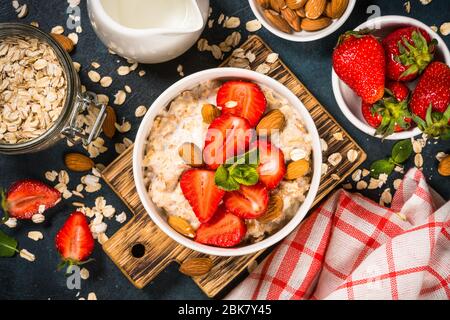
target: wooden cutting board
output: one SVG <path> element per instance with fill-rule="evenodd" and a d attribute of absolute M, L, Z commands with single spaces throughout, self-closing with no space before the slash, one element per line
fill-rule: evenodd
<path fill-rule="evenodd" d="M 103 249 L 129 280 L 138 288 L 144 287 L 172 262 L 182 263 L 186 258 L 199 257 L 203 255 L 180 245 L 163 233 L 152 221 L 140 202 L 133 180 L 132 165 L 132 145 L 104 170 L 102 174 L 104 179 L 130 209 L 134 216 L 103 245 Z M 336 167 L 330 167 L 326 175 L 322 177 L 320 188 L 314 203 L 315 205 L 328 194 L 366 159 L 366 154 L 288 68 L 279 60 L 271 66 L 269 76 L 279 81 L 296 94 L 310 112 L 318 129 L 320 135 L 328 144 L 328 149 L 324 154 L 324 162 L 331 153 L 341 152 L 343 159 Z M 211 256 L 214 266 L 207 275 L 192 278 L 208 297 L 213 297 L 218 294 L 237 277 L 247 270 L 264 251 L 240 257 L 221 257 Z M 272 51 L 258 36 L 252 36 L 240 47 L 245 50 L 250 50 L 256 55 L 256 59 L 250 64 L 253 70 L 264 61 Z M 359 158 L 353 163 L 348 161 L 346 154 L 351 148 L 359 152 Z M 339 141 L 333 138 L 333 133 L 343 132 L 343 139 Z M 220 66 L 228 66 L 228 59 Z"/>

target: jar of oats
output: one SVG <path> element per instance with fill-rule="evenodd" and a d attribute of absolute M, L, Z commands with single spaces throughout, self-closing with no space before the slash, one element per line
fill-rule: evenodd
<path fill-rule="evenodd" d="M 70 57 L 58 43 L 48 34 L 30 25 L 15 23 L 0 23 L 0 153 L 9 154 L 20 154 L 40 151 L 51 146 L 60 140 L 66 138 L 72 143 L 79 143 L 88 144 L 99 135 L 105 116 L 106 106 L 97 102 L 96 94 L 89 92 L 82 92 L 79 78 Z"/>

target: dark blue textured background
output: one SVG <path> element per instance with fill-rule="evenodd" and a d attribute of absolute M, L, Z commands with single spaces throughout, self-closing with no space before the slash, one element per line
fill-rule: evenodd
<path fill-rule="evenodd" d="M 140 66 L 138 70 L 144 69 L 148 73 L 142 79 L 135 73 L 125 77 L 116 76 L 116 69 L 124 60 L 109 54 L 92 30 L 87 15 L 85 2 L 81 1 L 82 14 L 81 21 L 83 29 L 76 49 L 72 55 L 73 59 L 82 63 L 81 80 L 91 91 L 108 94 L 112 100 L 112 95 L 128 83 L 133 91 L 124 105 L 116 108 L 119 118 L 124 117 L 133 123 L 132 130 L 125 135 L 133 140 L 141 120 L 134 118 L 134 109 L 141 104 L 150 105 L 156 97 L 179 78 L 176 68 L 178 64 L 184 65 L 185 74 L 217 66 L 218 62 L 208 53 L 199 53 L 195 47 L 174 61 L 158 65 Z M 309 43 L 294 43 L 277 38 L 263 28 L 258 33 L 305 84 L 367 152 L 369 157 L 366 167 L 371 161 L 389 155 L 391 142 L 382 142 L 361 133 L 346 120 L 336 104 L 331 87 L 331 62 L 330 55 L 340 33 L 357 26 L 368 18 L 367 7 L 372 4 L 379 5 L 382 15 L 398 14 L 407 15 L 403 8 L 404 1 L 379 0 L 375 1 L 358 0 L 352 15 L 340 30 L 324 39 Z M 78 290 L 67 290 L 63 273 L 55 271 L 59 259 L 54 247 L 53 238 L 71 210 L 70 203 L 77 200 L 73 198 L 49 214 L 46 222 L 42 225 L 21 222 L 15 230 L 3 230 L 19 239 L 20 246 L 36 254 L 37 260 L 32 264 L 18 257 L 0 259 L 0 299 L 75 299 Z M 178 274 L 175 264 L 166 270 L 143 290 L 135 289 L 103 252 L 97 244 L 93 256 L 97 260 L 88 265 L 91 275 L 87 281 L 83 281 L 80 296 L 86 297 L 89 292 L 95 291 L 99 299 L 201 299 L 206 298 L 189 277 Z M 26 178 L 43 179 L 44 171 L 64 169 L 63 154 L 69 150 L 64 141 L 51 149 L 35 154 L 14 157 L 0 156 L 0 185 L 6 187 L 17 179 Z M 55 25 L 66 25 L 67 2 L 63 0 L 55 1 L 21 0 L 29 5 L 29 14 L 22 22 L 38 21 L 42 29 L 48 31 Z M 435 155 L 439 151 L 450 152 L 449 142 L 440 142 L 427 146 L 423 153 L 425 162 L 424 171 L 432 186 L 446 198 L 450 198 L 449 180 L 437 175 Z M 429 25 L 437 25 L 450 20 L 450 2 L 446 0 L 435 0 L 425 7 L 417 0 L 411 0 L 412 8 L 410 16 L 418 19 Z M 239 16 L 242 23 L 240 29 L 246 40 L 245 22 L 254 18 L 246 0 L 212 0 L 213 18 L 217 19 L 221 12 L 228 16 Z M 92 60 L 101 63 L 99 71 L 101 75 L 111 74 L 114 80 L 113 85 L 106 89 L 92 83 L 87 77 Z M 204 35 L 211 43 L 219 43 L 233 31 L 216 26 L 212 29 L 205 28 Z M 10 0 L 0 0 L 0 22 L 18 21 Z M 108 142 L 109 151 L 97 158 L 96 162 L 108 164 L 117 156 L 114 150 L 114 143 L 123 140 L 123 134 L 116 134 L 113 141 Z M 127 209 L 105 185 L 100 192 L 119 212 Z M 42 230 L 45 239 L 35 243 L 26 236 L 29 230 Z M 112 220 L 107 233 L 111 235 L 119 226 Z M 364 193 L 374 199 L 378 199 L 381 190 Z M 79 182 L 79 175 L 71 174 L 73 188 Z M 95 194 L 84 201 L 89 205 L 98 194 Z M 445 40 L 448 47 L 450 40 L 448 35 Z M 406 167 L 413 166 L 412 159 Z"/>

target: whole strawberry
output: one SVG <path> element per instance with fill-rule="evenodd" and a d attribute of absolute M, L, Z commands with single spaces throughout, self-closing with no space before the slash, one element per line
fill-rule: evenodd
<path fill-rule="evenodd" d="M 412 119 L 408 107 L 409 90 L 405 83 L 389 81 L 386 85 L 386 93 L 384 98 L 374 104 L 370 104 L 365 102 L 362 103 L 362 113 L 368 124 L 377 129 L 376 134 L 385 137 L 395 132 L 400 132 L 409 129 L 411 126 Z"/>
<path fill-rule="evenodd" d="M 414 115 L 413 118 L 423 132 L 435 137 L 446 137 L 450 132 L 450 67 L 441 62 L 432 62 L 425 71 L 421 77 L 412 95 L 410 103 L 410 109 Z"/>
<path fill-rule="evenodd" d="M 429 34 L 423 29 L 415 27 L 405 27 L 396 30 L 388 35 L 382 42 L 386 53 L 386 75 L 389 79 L 397 81 L 410 81 L 415 79 L 418 75 L 422 73 L 434 57 L 435 48 L 438 42 L 434 39 L 432 40 Z"/>
<path fill-rule="evenodd" d="M 359 96 L 366 102 L 373 104 L 382 98 L 384 94 L 385 84 L 385 57 L 384 50 L 380 42 L 373 35 L 349 31 L 340 37 L 338 44 L 333 53 L 333 67 L 337 75 Z"/>

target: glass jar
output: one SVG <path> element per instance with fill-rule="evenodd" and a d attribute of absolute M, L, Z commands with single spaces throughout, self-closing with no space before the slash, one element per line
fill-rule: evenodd
<path fill-rule="evenodd" d="M 92 142 L 99 134 L 101 130 L 103 122 L 106 116 L 106 105 L 98 103 L 96 94 L 89 92 L 82 93 L 80 81 L 70 56 L 52 36 L 33 26 L 19 23 L 0 23 L 0 44 L 3 38 L 14 36 L 25 37 L 27 36 L 35 38 L 48 44 L 54 51 L 64 71 L 67 86 L 64 106 L 58 118 L 48 130 L 38 137 L 20 143 L 10 144 L 0 142 L 0 153 L 7 154 L 19 154 L 30 153 L 40 151 L 50 147 L 60 140 L 65 138 L 74 144 L 82 142 L 85 146 Z M 98 108 L 97 117 L 94 122 L 88 133 L 77 125 L 77 118 L 79 114 L 87 112 L 89 108 Z"/>

